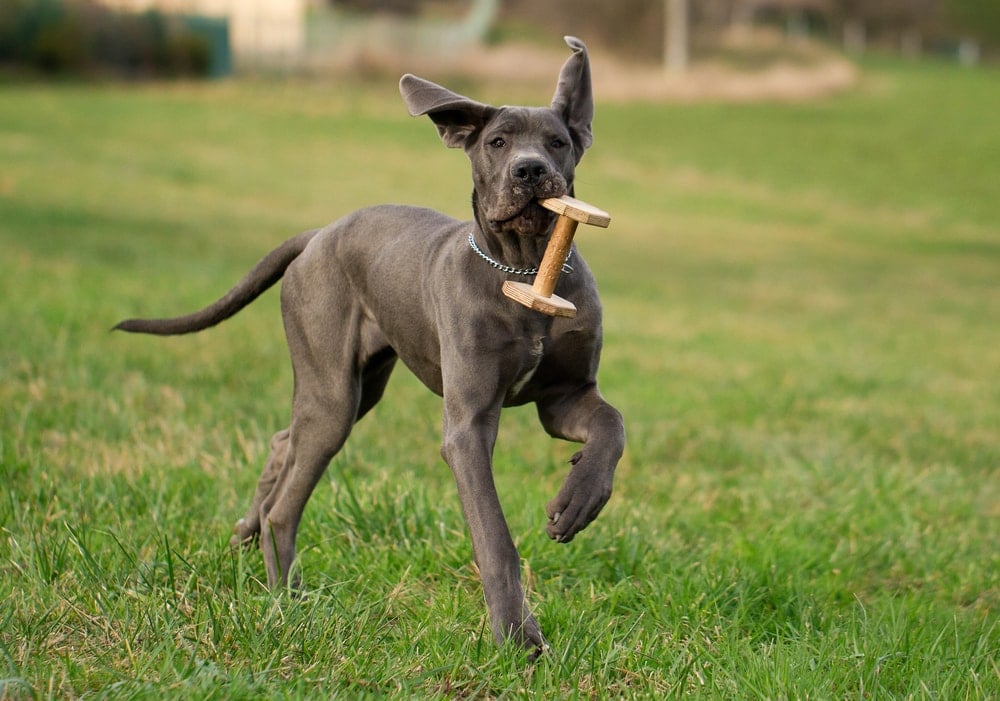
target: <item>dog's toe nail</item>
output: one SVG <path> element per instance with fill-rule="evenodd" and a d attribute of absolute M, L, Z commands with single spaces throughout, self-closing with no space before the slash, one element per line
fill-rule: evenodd
<path fill-rule="evenodd" d="M 557 524 L 561 515 L 561 513 L 560 512 L 556 512 L 551 518 L 551 522 L 553 525 Z"/>

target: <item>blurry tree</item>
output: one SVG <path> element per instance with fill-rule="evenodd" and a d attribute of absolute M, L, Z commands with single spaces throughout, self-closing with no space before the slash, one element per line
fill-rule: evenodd
<path fill-rule="evenodd" d="M 603 46 L 627 57 L 662 62 L 664 55 L 665 0 L 529 0 L 504 0 L 502 17 L 524 27 L 530 25 L 557 36 L 565 34 L 577 35 L 593 46 Z"/>
<path fill-rule="evenodd" d="M 945 14 L 947 19 L 955 28 L 979 39 L 986 44 L 995 48 L 1000 48 L 1000 0 L 945 0 Z"/>
<path fill-rule="evenodd" d="M 452 11 L 456 13 L 462 13 L 468 10 L 472 0 L 326 0 L 327 4 L 342 9 L 346 9 L 366 13 L 378 13 L 393 14 L 405 16 L 414 16 L 429 8 L 440 10 Z"/>
<path fill-rule="evenodd" d="M 181 23 L 156 12 L 137 14 L 115 12 L 92 0 L 0 0 L 0 65 L 52 74 L 110 74 L 139 77 L 186 75 L 204 75 L 209 69 L 209 47 L 204 38 L 190 31 Z"/>
<path fill-rule="evenodd" d="M 902 37 L 905 46 L 908 36 L 923 34 L 940 38 L 974 37 L 988 46 L 1000 47 L 1000 0 L 882 0 L 876 3 L 865 0 L 836 0 L 835 4 L 845 27 L 863 27 L 865 31 L 873 35 L 886 34 Z"/>
<path fill-rule="evenodd" d="M 688 34 L 684 43 L 688 46 L 703 32 L 767 17 L 783 17 L 790 21 L 809 15 L 823 31 L 834 33 L 842 30 L 847 41 L 852 34 L 863 45 L 865 39 L 920 43 L 920 36 L 972 36 L 1000 48 L 1000 0 L 613 0 L 502 0 L 502 16 L 522 26 L 533 25 L 553 34 L 576 34 L 588 41 L 633 58 L 669 62 L 669 11 L 686 9 Z M 325 0 L 334 6 L 366 12 L 382 12 L 403 15 L 419 15 L 429 9 L 461 13 L 469 7 L 471 0 Z M 672 60 L 682 61 L 678 52 Z"/>
<path fill-rule="evenodd" d="M 329 0 L 329 4 L 341 8 L 370 13 L 381 12 L 396 14 L 411 15 L 417 14 L 422 0 Z"/>
<path fill-rule="evenodd" d="M 875 3 L 868 0 L 835 0 L 834 4 L 845 19 L 864 22 L 867 26 L 879 29 L 885 28 L 897 30 L 925 25 L 939 14 L 941 0 L 881 0 Z"/>
<path fill-rule="evenodd" d="M 891 35 L 894 41 L 898 41 L 904 53 L 916 54 L 921 51 L 922 37 L 939 16 L 940 0 L 884 0 L 874 3 L 864 0 L 835 0 L 834 4 L 843 30 L 845 47 L 850 51 L 864 51 L 869 37 L 876 38 Z"/>

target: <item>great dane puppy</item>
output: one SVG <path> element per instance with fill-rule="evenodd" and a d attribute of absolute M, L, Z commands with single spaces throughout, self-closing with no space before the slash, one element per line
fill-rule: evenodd
<path fill-rule="evenodd" d="M 297 529 L 307 500 L 354 425 L 379 401 L 398 358 L 444 402 L 442 454 L 453 472 L 481 576 L 494 636 L 499 643 L 509 638 L 537 653 L 547 645 L 526 603 L 520 579 L 520 560 L 503 514 L 492 474 L 492 456 L 502 407 L 535 403 L 544 430 L 554 437 L 581 443 L 561 490 L 546 506 L 548 536 L 565 544 L 594 519 L 610 497 L 614 472 L 626 442 L 622 417 L 599 393 L 596 380 L 602 341 L 601 309 L 594 277 L 575 248 L 555 292 L 577 306 L 576 318 L 553 318 L 529 309 L 500 294 L 503 281 L 533 275 L 554 227 L 555 215 L 537 204 L 537 199 L 573 193 L 574 169 L 592 142 L 593 103 L 588 55 L 583 41 L 566 37 L 573 53 L 562 68 L 550 107 L 495 107 L 480 103 L 410 74 L 401 78 L 400 91 L 412 116 L 429 115 L 446 146 L 464 149 L 472 164 L 474 220 L 462 222 L 427 208 L 387 205 L 361 209 L 323 228 L 295 235 L 266 256 L 227 294 L 201 311 L 171 319 L 126 319 L 115 329 L 163 335 L 200 331 L 229 318 L 284 276 L 280 304 L 294 372 L 291 426 L 277 434 L 248 512 L 236 523 L 233 544 L 259 541 L 271 587 L 287 587 L 294 560 Z"/>

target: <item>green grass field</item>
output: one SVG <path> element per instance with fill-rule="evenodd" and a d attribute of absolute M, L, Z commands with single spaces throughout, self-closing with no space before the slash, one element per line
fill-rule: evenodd
<path fill-rule="evenodd" d="M 554 649 L 530 668 L 516 649 L 494 647 L 451 474 L 438 455 L 440 401 L 399 369 L 381 406 L 359 426 L 310 501 L 299 537 L 305 599 L 269 594 L 259 553 L 230 553 L 228 535 L 251 495 L 271 434 L 287 423 L 291 381 L 275 292 L 219 328 L 191 337 L 160 339 L 107 332 L 121 317 L 183 313 L 214 299 L 278 241 L 366 204 L 390 201 L 429 205 L 464 218 L 471 184 L 464 156 L 442 147 L 428 121 L 408 118 L 390 77 L 375 86 L 295 81 L 153 86 L 0 85 L 0 405 L 0 697 L 151 699 L 380 697 L 983 699 L 1000 697 L 1000 133 L 1000 73 L 930 64 L 876 63 L 853 94 L 802 104 L 604 105 L 598 97 L 597 142 L 578 172 L 578 195 L 613 213 L 611 230 L 582 229 L 577 239 L 600 282 L 607 316 L 602 391 L 625 414 L 629 440 L 611 503 L 593 525 L 566 547 L 546 539 L 544 505 L 560 484 L 574 446 L 547 439 L 529 407 L 505 413 L 496 455 L 497 481 L 524 563 L 530 600 Z M 491 92 L 472 96 L 503 103 L 512 96 Z"/>

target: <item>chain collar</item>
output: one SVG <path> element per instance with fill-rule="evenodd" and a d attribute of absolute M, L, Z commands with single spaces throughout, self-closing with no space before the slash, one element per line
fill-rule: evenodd
<path fill-rule="evenodd" d="M 475 240 L 474 232 L 470 232 L 468 238 L 468 242 L 472 250 L 490 265 L 495 268 L 505 273 L 513 275 L 528 276 L 535 275 L 539 272 L 537 267 L 524 269 L 519 269 L 499 263 L 479 248 Z M 562 265 L 562 272 L 567 274 L 572 272 L 574 268 L 568 263 L 572 255 L 571 249 Z"/>

